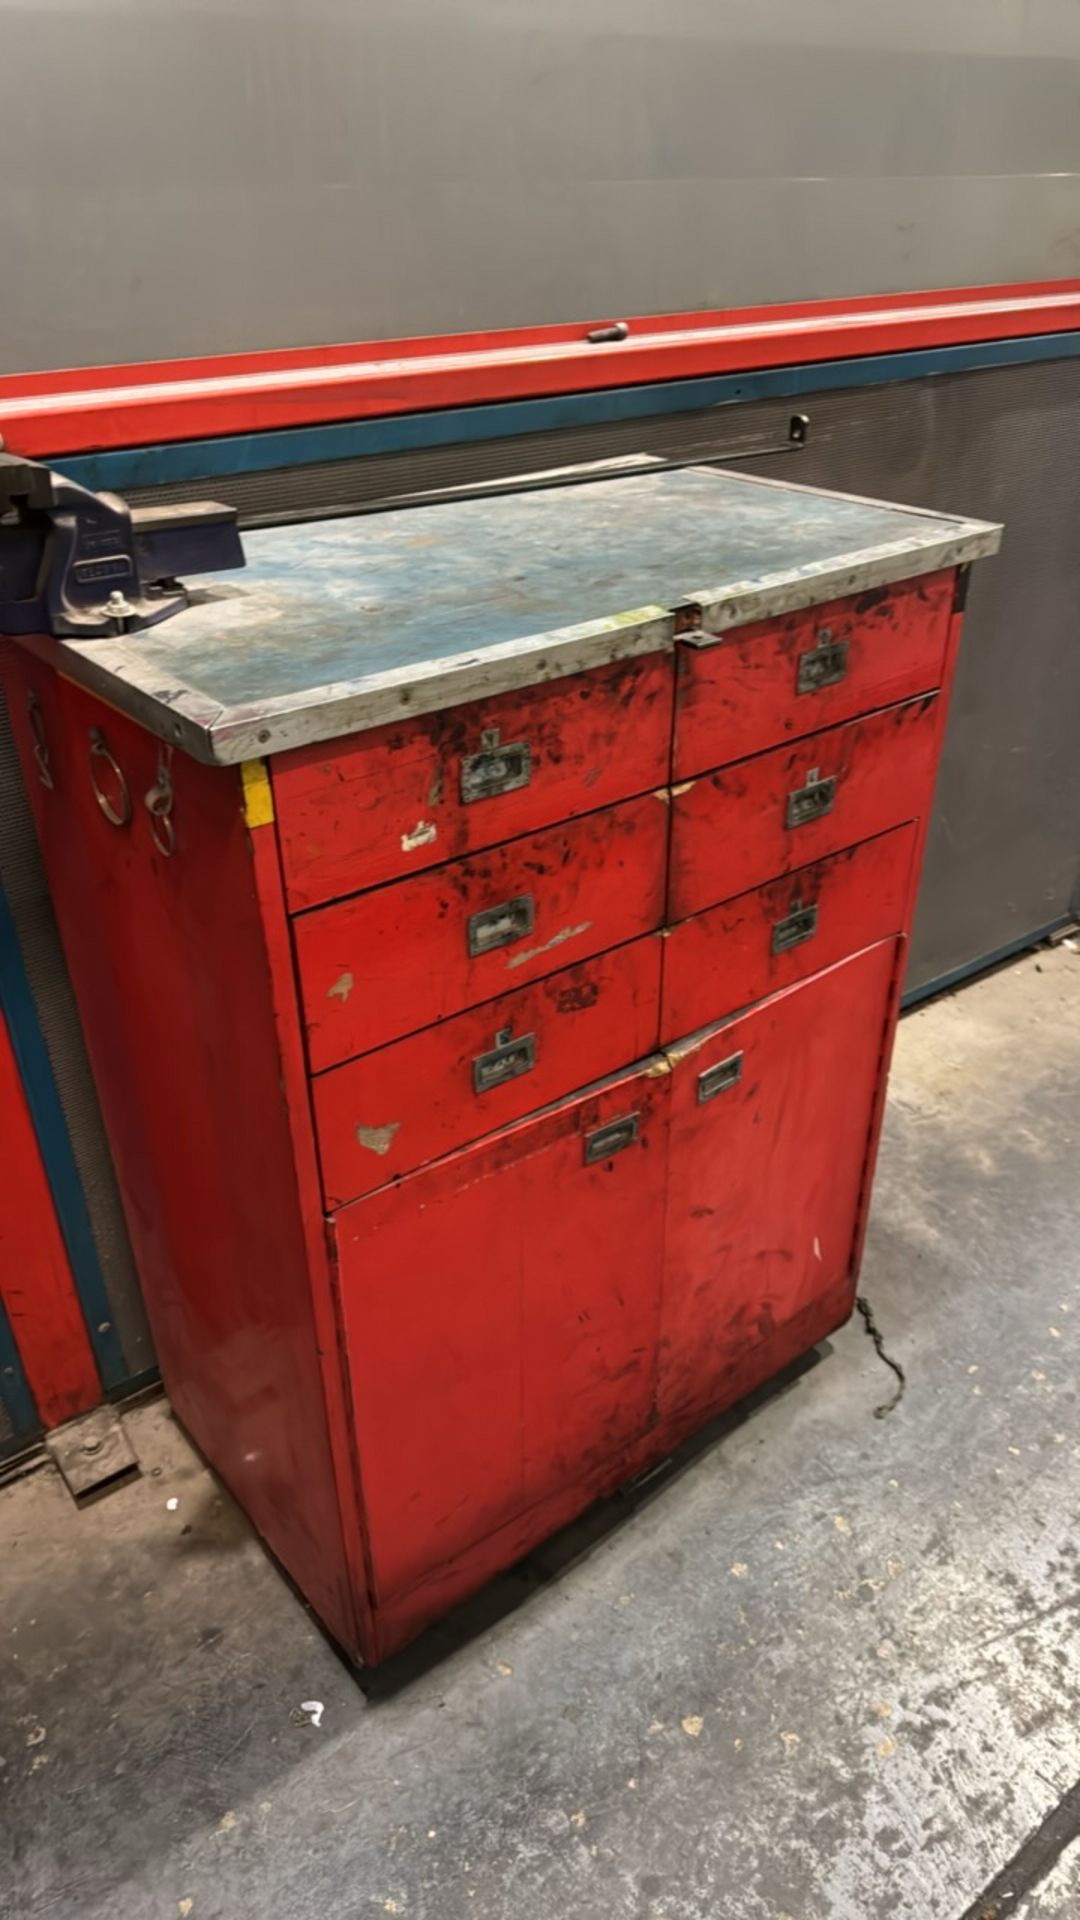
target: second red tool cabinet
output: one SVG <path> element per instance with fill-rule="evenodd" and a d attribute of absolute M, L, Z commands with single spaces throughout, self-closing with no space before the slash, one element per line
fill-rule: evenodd
<path fill-rule="evenodd" d="M 254 536 L 248 577 L 151 632 L 87 644 L 32 637 L 6 650 L 10 701 L 169 1390 L 181 1417 L 347 1651 L 378 1661 L 482 1580 L 825 1336 L 851 1311 L 910 920 L 959 631 L 967 563 L 996 546 L 997 528 L 698 471 Z"/>

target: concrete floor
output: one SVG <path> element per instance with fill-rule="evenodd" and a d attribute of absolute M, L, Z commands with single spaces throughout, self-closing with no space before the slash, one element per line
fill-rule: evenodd
<path fill-rule="evenodd" d="M 79 1512 L 49 1468 L 1 1492 L 0 1909 L 6 1920 L 264 1920 L 358 1920 L 387 1913 L 433 1920 L 954 1920 L 979 1914 L 1071 1920 L 1080 1909 L 1080 1697 L 1080 1432 L 1076 1407 L 1080 1320 L 1080 956 L 1062 948 L 1027 959 L 909 1017 L 902 1026 L 863 1284 L 888 1348 L 907 1373 L 903 1403 L 875 1419 L 895 1384 L 858 1319 L 791 1385 L 714 1434 L 638 1504 L 614 1503 L 364 1695 L 157 1402 L 128 1415 L 143 1477 Z M 300 1706 L 325 1703 L 318 1728 Z"/>

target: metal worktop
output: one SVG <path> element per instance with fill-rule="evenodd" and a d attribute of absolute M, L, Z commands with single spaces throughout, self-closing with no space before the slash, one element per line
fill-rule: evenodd
<path fill-rule="evenodd" d="M 896 580 L 971 561 L 996 550 L 1002 531 L 996 526 L 705 468 L 696 468 L 262 531 L 245 536 L 248 565 L 241 575 L 197 585 L 190 609 L 148 631 L 105 639 L 21 642 L 202 761 L 228 763 L 326 739 L 671 645 L 677 608 L 700 605 L 706 634 Z"/>

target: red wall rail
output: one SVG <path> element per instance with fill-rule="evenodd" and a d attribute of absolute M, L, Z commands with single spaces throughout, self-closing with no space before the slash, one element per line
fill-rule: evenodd
<path fill-rule="evenodd" d="M 0 432 L 11 450 L 42 457 L 596 389 L 1080 329 L 1080 279 L 784 306 L 631 318 L 625 340 L 593 345 L 586 336 L 596 322 L 437 337 L 0 376 Z"/>

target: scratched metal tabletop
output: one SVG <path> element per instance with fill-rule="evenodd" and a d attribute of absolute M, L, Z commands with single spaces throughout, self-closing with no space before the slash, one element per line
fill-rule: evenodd
<path fill-rule="evenodd" d="M 65 669 L 203 759 L 231 761 L 317 740 L 672 644 L 674 607 L 701 602 L 711 631 L 967 560 L 996 548 L 999 528 L 701 467 L 370 515 L 248 533 L 245 570 L 196 582 L 192 607 L 156 628 L 118 639 L 61 643 Z"/>

